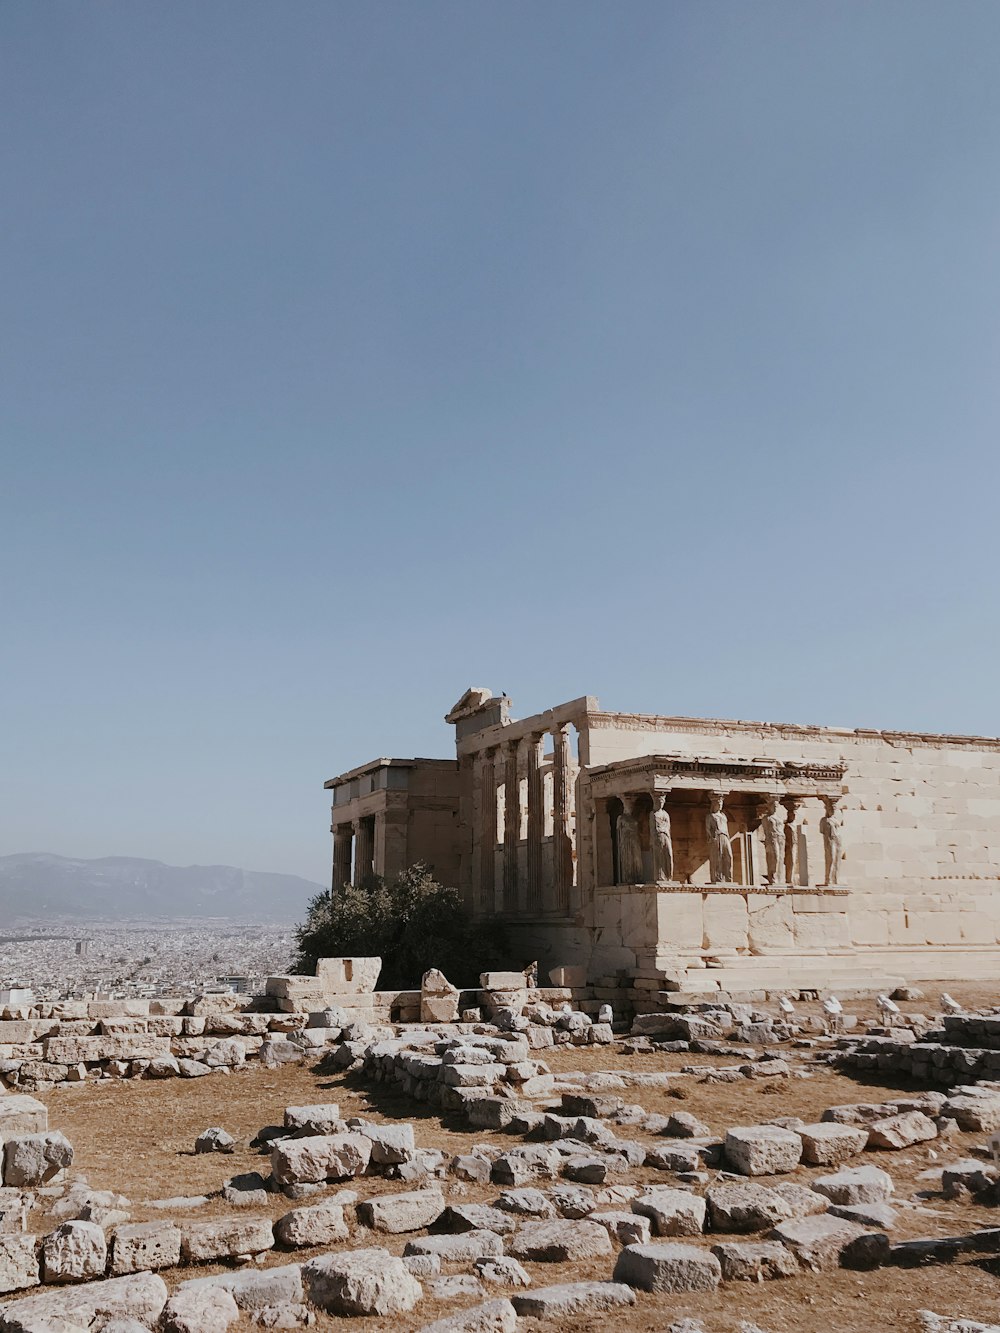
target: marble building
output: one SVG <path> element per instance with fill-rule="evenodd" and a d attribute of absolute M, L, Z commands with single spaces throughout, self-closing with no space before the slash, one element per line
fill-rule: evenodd
<path fill-rule="evenodd" d="M 371 871 L 388 874 L 420 858 L 432 864 L 438 878 L 458 884 L 477 915 L 502 919 L 517 953 L 546 966 L 585 965 L 591 981 L 688 991 L 745 990 L 889 981 L 897 977 L 950 979 L 995 975 L 1000 959 L 1000 740 L 606 712 L 589 695 L 517 721 L 506 697 L 470 688 L 445 718 L 455 728 L 456 760 L 380 760 L 333 779 L 334 888 Z"/>

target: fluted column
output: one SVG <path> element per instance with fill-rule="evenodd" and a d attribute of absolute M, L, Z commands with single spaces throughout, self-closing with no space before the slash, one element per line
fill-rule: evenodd
<path fill-rule="evenodd" d="M 573 851 L 570 830 L 570 770 L 571 758 L 568 723 L 554 727 L 553 788 L 554 824 L 553 831 L 553 907 L 557 912 L 568 913 L 570 906 L 570 895 L 573 876 Z"/>
<path fill-rule="evenodd" d="M 505 743 L 504 780 L 504 812 L 503 895 L 502 910 L 513 911 L 518 908 L 518 864 L 520 821 L 520 793 L 518 769 L 518 758 L 519 742 L 515 739 Z"/>
<path fill-rule="evenodd" d="M 541 769 L 542 757 L 541 753 L 542 733 L 533 733 L 527 739 L 527 808 L 526 911 L 538 914 L 542 908 L 542 843 L 544 830 L 543 785 Z"/>
<path fill-rule="evenodd" d="M 354 884 L 360 886 L 373 875 L 373 833 L 371 820 L 365 818 L 354 820 L 354 845 L 355 849 Z"/>
<path fill-rule="evenodd" d="M 353 830 L 349 821 L 334 825 L 333 871 L 332 888 L 335 894 L 351 881 L 351 861 L 353 845 Z"/>
<path fill-rule="evenodd" d="M 490 747 L 482 753 L 480 773 L 481 791 L 480 862 L 480 876 L 482 911 L 492 915 L 496 910 L 496 882 L 497 810 L 497 787 L 495 765 L 496 747 Z"/>

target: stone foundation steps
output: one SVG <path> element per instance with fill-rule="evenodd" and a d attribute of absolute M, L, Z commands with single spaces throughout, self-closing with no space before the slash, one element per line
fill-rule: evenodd
<path fill-rule="evenodd" d="M 793 958 L 765 956 L 734 960 L 721 966 L 702 968 L 679 968 L 665 974 L 663 989 L 656 995 L 660 1007 L 675 1005 L 679 1002 L 699 1002 L 725 994 L 733 1000 L 758 1000 L 783 993 L 809 990 L 824 993 L 834 992 L 842 998 L 854 998 L 881 992 L 888 993 L 907 982 L 903 974 L 861 962 L 856 955 L 835 957 L 824 955 L 809 957 L 800 955 Z"/>

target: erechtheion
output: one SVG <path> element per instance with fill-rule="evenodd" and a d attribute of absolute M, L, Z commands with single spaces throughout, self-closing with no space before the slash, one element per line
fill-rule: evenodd
<path fill-rule="evenodd" d="M 505 697 L 470 688 L 446 717 L 456 730 L 456 760 L 381 759 L 332 779 L 333 889 L 373 872 L 389 875 L 420 859 L 431 863 L 438 878 L 458 885 L 478 916 L 502 918 L 516 952 L 541 964 L 583 966 L 592 982 L 691 992 L 877 983 L 898 976 L 947 979 L 997 976 L 1000 957 L 1000 739 L 609 713 L 588 695 L 517 722 Z"/>

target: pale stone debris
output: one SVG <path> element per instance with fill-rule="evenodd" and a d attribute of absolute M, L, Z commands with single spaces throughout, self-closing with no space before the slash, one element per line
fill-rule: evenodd
<path fill-rule="evenodd" d="M 409 1273 L 402 1261 L 385 1250 L 374 1248 L 323 1256 L 307 1263 L 302 1270 L 303 1285 L 312 1303 L 333 1314 L 390 1316 L 404 1313 L 412 1309 L 422 1297 L 422 1289 L 419 1282 Z"/>

